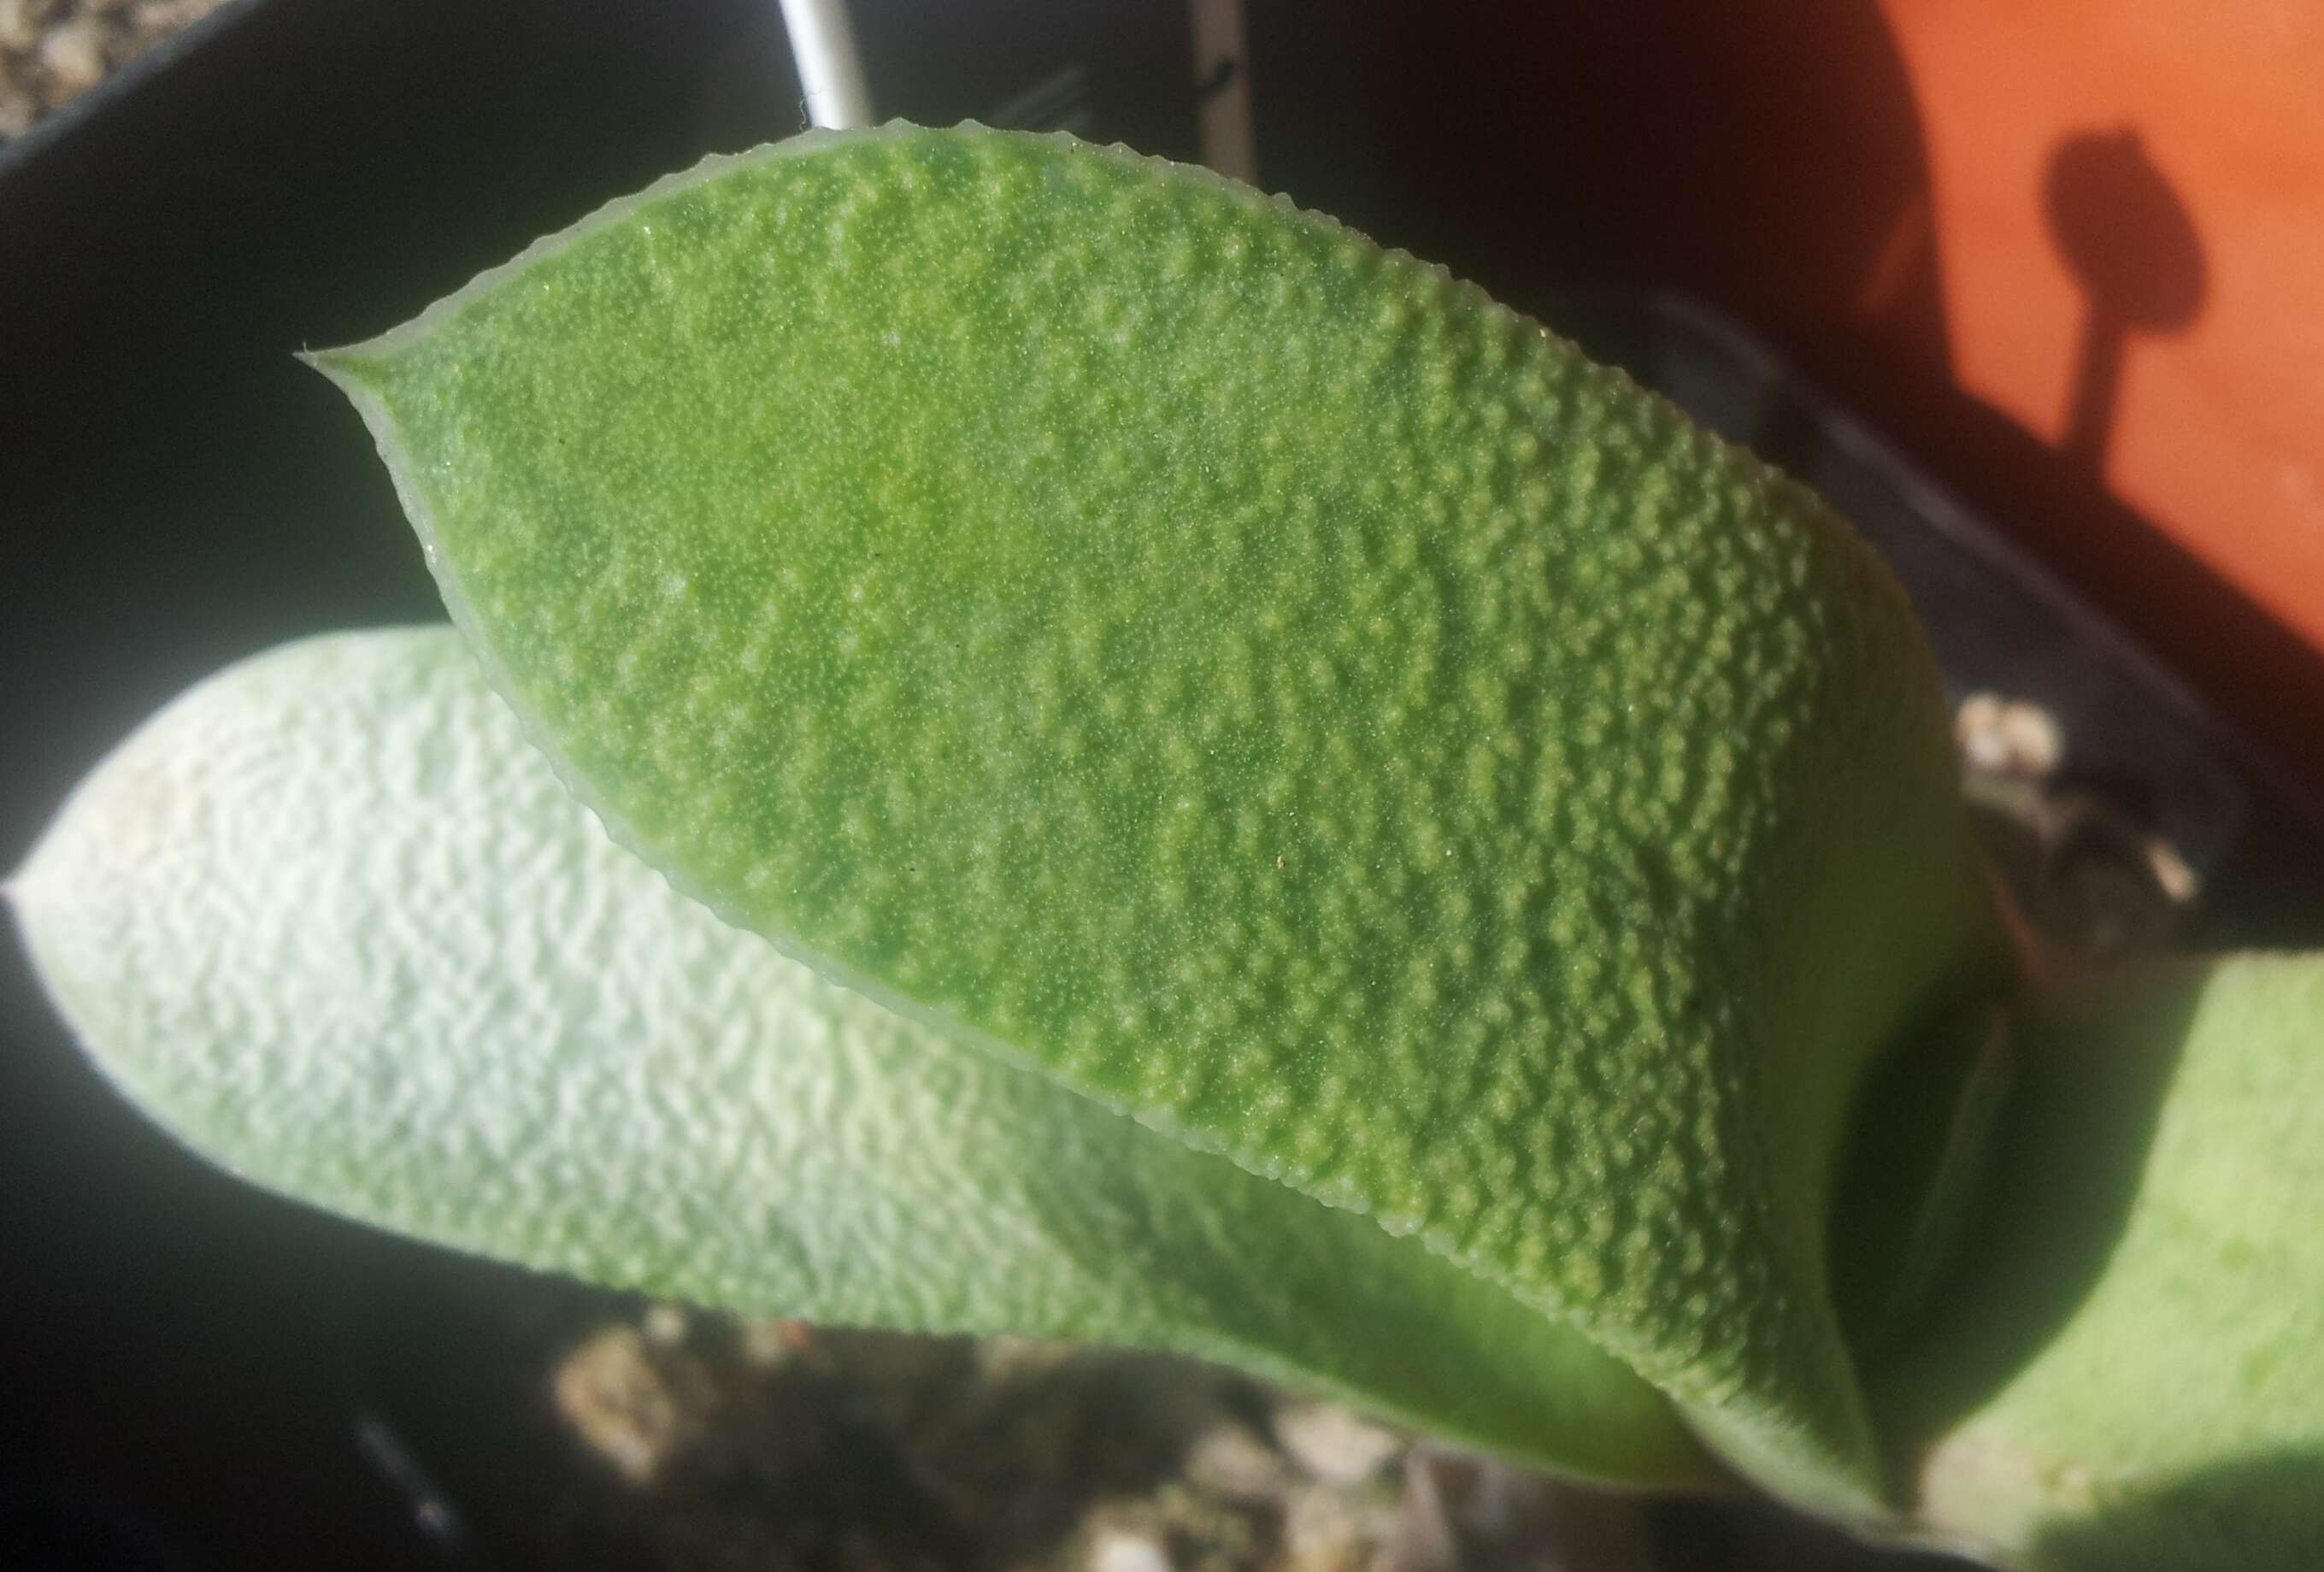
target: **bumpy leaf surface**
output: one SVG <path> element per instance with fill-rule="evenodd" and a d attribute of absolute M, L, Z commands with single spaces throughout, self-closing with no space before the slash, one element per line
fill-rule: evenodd
<path fill-rule="evenodd" d="M 1932 1307 L 1926 1343 L 1884 1382 L 1886 1425 L 1901 1438 L 1923 1438 L 1921 1508 L 1930 1521 L 2060 1572 L 2282 1572 L 2324 1566 L 2324 957 L 2253 957 L 2160 964 L 2080 983 L 2030 1007 L 2020 1026 L 2027 1085 L 2010 1106 L 1982 1220 L 1960 1276 Z"/>
<path fill-rule="evenodd" d="M 450 629 L 331 636 L 262 656 L 198 687 L 123 745 L 77 792 L 13 890 L 41 976 L 103 1068 L 149 1113 L 202 1152 L 257 1182 L 360 1218 L 464 1249 L 702 1302 L 914 1330 L 1025 1332 L 1179 1350 L 1333 1392 L 1519 1457 L 1611 1479 L 1674 1482 L 1703 1477 L 1708 1466 L 1662 1397 L 1614 1358 L 1414 1243 L 1157 1135 L 1045 1079 L 1000 1064 L 833 986 L 714 917 L 611 842 L 559 786 Z"/>
<path fill-rule="evenodd" d="M 802 139 L 669 180 L 544 244 L 378 342 L 320 358 L 371 421 L 456 615 L 537 735 L 621 837 L 724 914 L 888 1003 L 1433 1247 L 1580 1327 L 1673 1395 L 1730 1457 L 1796 1498 L 1860 1508 L 1877 1491 L 1860 1401 L 1823 1281 L 1832 1152 L 1863 1065 L 1990 953 L 1984 900 L 1953 800 L 1943 707 L 1925 650 L 1895 584 L 1815 499 L 1446 273 L 1216 178 L 1058 138 L 901 128 Z"/>

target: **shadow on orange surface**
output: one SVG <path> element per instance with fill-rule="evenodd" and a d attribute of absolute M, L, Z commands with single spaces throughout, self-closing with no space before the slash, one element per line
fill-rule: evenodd
<path fill-rule="evenodd" d="M 2011 151 L 2031 171 L 2002 226 L 2062 260 L 2076 293 L 2025 299 L 2054 321 L 2063 421 L 2047 435 L 1970 387 L 1962 356 L 2007 329 L 1983 323 L 1967 338 L 1950 295 L 1966 237 L 1936 189 L 1925 84 L 1897 32 L 1938 11 L 1904 0 L 1805 6 L 1760 0 L 1708 8 L 1664 0 L 1618 7 L 1499 3 L 1463 8 L 1362 8 L 1365 24 L 1328 33 L 1261 5 L 1251 12 L 1261 165 L 1268 184 L 1477 280 L 1513 304 L 1538 307 L 1572 285 L 1671 288 L 1738 317 L 1826 392 L 1865 416 L 1979 512 L 2177 668 L 2301 799 L 2324 800 L 2324 655 L 2220 571 L 2214 543 L 2254 529 L 2226 493 L 2174 532 L 2118 493 L 2126 365 L 2136 383 L 2147 345 L 2190 342 L 2218 299 L 2221 261 L 2134 116 L 2084 116 L 2086 131 Z M 2046 353 L 2047 335 L 2010 347 L 2019 365 Z M 2223 385 L 2219 406 L 2240 411 L 2255 395 Z M 2237 455 L 2211 456 L 2213 474 L 2233 469 Z"/>
<path fill-rule="evenodd" d="M 2205 254 L 2191 217 L 2166 178 L 2148 157 L 2135 129 L 2079 134 L 2059 144 L 2048 161 L 2043 184 L 2043 207 L 2051 235 L 2089 301 L 2061 452 L 2072 465 L 2095 479 L 2104 475 L 2106 452 L 2115 427 L 2126 340 L 2132 333 L 2167 335 L 2187 331 L 2202 313 L 2207 287 Z"/>

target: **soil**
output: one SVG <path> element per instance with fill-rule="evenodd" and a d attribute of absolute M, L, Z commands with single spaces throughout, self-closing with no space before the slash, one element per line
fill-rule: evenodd
<path fill-rule="evenodd" d="M 0 143 L 25 133 L 162 41 L 225 4 L 225 0 L 0 0 Z"/>

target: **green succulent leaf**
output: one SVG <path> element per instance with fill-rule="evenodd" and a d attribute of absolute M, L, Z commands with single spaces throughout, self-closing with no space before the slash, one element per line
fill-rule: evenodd
<path fill-rule="evenodd" d="M 1061 138 L 901 128 L 807 137 L 675 177 L 540 245 L 382 340 L 318 358 L 370 421 L 458 623 L 567 777 L 629 845 L 729 919 L 915 1019 L 1421 1244 L 1604 1347 L 1666 1393 L 1728 1457 L 1792 1498 L 1844 1512 L 1875 1509 L 1879 1467 L 1825 1277 L 1825 1223 L 1847 1111 L 1870 1061 L 1982 980 L 1999 948 L 1954 795 L 1944 711 L 1928 653 L 1896 585 L 1816 499 L 1445 273 L 1220 179 Z"/>
<path fill-rule="evenodd" d="M 466 1250 L 704 1303 L 927 1332 L 1014 1331 L 1180 1351 L 1333 1393 L 1508 1455 L 1599 1478 L 1674 1484 L 1716 1475 L 1656 1391 L 1585 1338 L 1418 1245 L 1166 1137 L 841 990 L 716 919 L 613 844 L 558 784 L 450 629 L 327 636 L 254 659 L 195 689 L 141 729 L 81 786 L 12 889 L 40 976 L 98 1063 L 137 1104 L 196 1150 L 262 1185 L 364 1220 Z"/>
<path fill-rule="evenodd" d="M 2149 964 L 2080 981 L 2029 1004 L 2018 1026 L 2026 1085 L 2006 1111 L 1985 1199 L 1961 1271 L 1933 1301 L 1923 1342 L 1880 1382 L 1884 1427 L 1914 1458 L 1923 1518 L 2014 1562 L 2067 1572 L 2282 1572 L 2324 1566 L 2324 957 L 2249 956 Z"/>

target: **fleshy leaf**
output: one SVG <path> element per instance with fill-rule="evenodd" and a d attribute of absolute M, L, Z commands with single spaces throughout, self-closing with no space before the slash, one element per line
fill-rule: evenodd
<path fill-rule="evenodd" d="M 1885 1429 L 1917 1450 L 1923 1515 L 2015 1563 L 2068 1571 L 2283 1572 L 2324 1565 L 2324 957 L 2250 957 L 2152 964 L 2081 981 L 2030 1006 L 2018 1028 L 2025 1086 L 2006 1111 L 1985 1208 L 1960 1273 L 1938 1297 L 1923 1345 L 1883 1380 Z"/>
<path fill-rule="evenodd" d="M 1406 1240 L 1157 1135 L 1056 1085 L 945 1040 L 824 981 L 714 917 L 611 842 L 561 788 L 449 629 L 328 636 L 254 659 L 196 689 L 147 725 L 86 781 L 40 846 L 14 891 L 40 975 L 99 1064 L 144 1109 L 203 1154 L 269 1188 L 386 1227 L 483 1253 L 696 1301 L 909 1330 L 1019 1332 L 1177 1350 L 1329 1392 L 1520 1458 L 1604 1478 L 1668 1484 L 1711 1478 L 1709 1463 L 1655 1390 L 1587 1341 Z"/>
<path fill-rule="evenodd" d="M 678 176 L 557 236 L 375 343 L 318 357 L 370 421 L 458 622 L 567 776 L 630 845 L 726 916 L 883 1002 L 1428 1244 L 1588 1333 L 1672 1395 L 1721 1451 L 1781 1493 L 1840 1511 L 1868 1511 L 1878 1492 L 1872 1447 L 1824 1280 L 1824 1231 L 1840 1128 L 1868 1060 L 1978 980 L 1997 944 L 1957 804 L 1939 685 L 1901 592 L 1858 540 L 1814 498 L 1445 273 L 1218 178 L 1059 138 L 906 128 L 811 136 Z"/>

